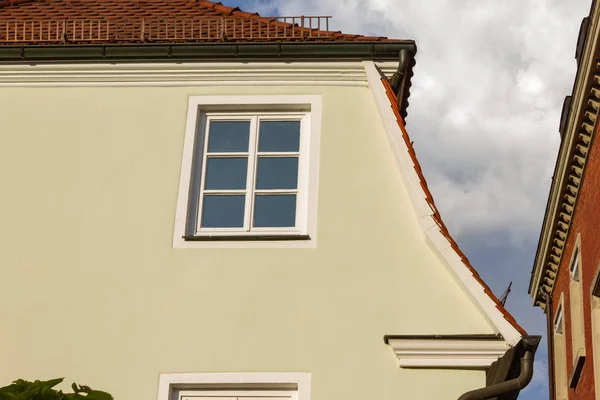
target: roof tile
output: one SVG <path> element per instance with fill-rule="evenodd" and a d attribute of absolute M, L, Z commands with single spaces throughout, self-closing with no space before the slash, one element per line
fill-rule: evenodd
<path fill-rule="evenodd" d="M 402 40 L 393 40 L 383 37 L 348 34 L 327 30 L 328 24 L 324 23 L 326 17 L 297 17 L 293 20 L 261 17 L 256 13 L 252 13 L 207 0 L 40 0 L 0 0 L 0 43 L 31 43 L 42 44 L 99 42 L 120 43 L 132 43 L 153 41 L 174 42 L 233 41 L 238 42 L 305 41 L 373 41 L 406 42 Z"/>

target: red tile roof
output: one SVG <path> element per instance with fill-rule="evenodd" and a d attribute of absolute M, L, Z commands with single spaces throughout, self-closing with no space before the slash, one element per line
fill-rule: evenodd
<path fill-rule="evenodd" d="M 477 282 L 483 287 L 484 291 L 492 301 L 496 304 L 496 308 L 500 311 L 506 320 L 523 336 L 527 335 L 526 331 L 518 324 L 514 318 L 504 307 L 475 269 L 449 232 L 437 208 L 424 176 L 409 136 L 406 130 L 401 116 L 399 110 L 397 98 L 386 78 L 381 78 L 391 105 L 390 105 L 397 119 L 397 122 L 401 130 L 403 139 L 407 147 L 422 189 L 425 194 L 427 202 L 433 211 L 432 217 L 438 226 L 441 233 L 449 242 L 451 247 L 461 259 L 463 264 L 467 267 Z"/>
<path fill-rule="evenodd" d="M 233 41 L 237 42 L 308 41 L 413 42 L 401 40 L 394 40 L 384 37 L 347 34 L 328 30 L 328 17 L 297 17 L 290 19 L 261 17 L 256 13 L 245 12 L 236 7 L 229 7 L 216 2 L 204 0 L 0 0 L 0 43 L 66 43 L 104 42 L 113 43 L 165 42 Z"/>

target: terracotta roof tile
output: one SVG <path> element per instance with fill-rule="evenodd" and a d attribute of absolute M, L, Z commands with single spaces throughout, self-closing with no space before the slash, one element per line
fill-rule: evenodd
<path fill-rule="evenodd" d="M 373 41 L 406 42 L 402 40 L 393 40 L 383 37 L 348 34 L 328 30 L 328 17 L 295 17 L 295 19 L 267 18 L 216 2 L 203 0 L 0 0 L 0 43 L 75 43 L 98 42 L 120 43 L 157 42 L 250 41 L 254 42 L 287 41 Z"/>
<path fill-rule="evenodd" d="M 497 308 L 508 322 L 523 336 L 527 335 L 526 331 L 518 324 L 514 318 L 503 306 L 469 261 L 449 232 L 438 211 L 435 205 L 433 197 L 428 187 L 413 146 L 409 136 L 402 121 L 398 114 L 398 104 L 397 99 L 387 79 L 381 78 L 392 107 L 395 114 L 410 156 L 420 181 L 420 184 L 425 194 L 427 203 L 432 207 L 433 211 L 432 217 L 439 227 L 441 233 L 449 242 L 451 247 L 462 260 L 465 265 L 479 284 L 483 287 L 484 291 L 495 304 Z"/>

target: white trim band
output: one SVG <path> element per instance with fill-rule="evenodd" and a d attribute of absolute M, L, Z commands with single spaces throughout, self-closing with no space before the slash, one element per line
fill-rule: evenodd
<path fill-rule="evenodd" d="M 0 66 L 0 86 L 177 86 L 268 85 L 314 85 L 367 86 L 366 74 L 362 62 L 302 62 L 286 63 L 282 62 L 262 63 L 249 63 L 229 62 L 227 63 L 180 63 L 100 64 L 8 65 Z"/>

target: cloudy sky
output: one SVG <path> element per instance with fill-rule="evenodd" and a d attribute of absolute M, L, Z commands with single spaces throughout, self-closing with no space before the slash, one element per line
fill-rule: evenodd
<path fill-rule="evenodd" d="M 407 126 L 438 206 L 448 226 L 463 249 L 497 295 L 501 294 L 512 280 L 514 288 L 506 306 L 531 334 L 545 334 L 544 317 L 540 310 L 532 307 L 527 291 L 530 273 L 559 142 L 558 126 L 563 98 L 571 91 L 576 68 L 574 52 L 581 19 L 588 14 L 592 0 L 230 0 L 221 0 L 225 4 L 267 15 L 331 15 L 333 30 L 416 40 L 418 48 Z M 520 398 L 527 400 L 548 399 L 546 345 L 542 342 L 533 382 Z"/>

